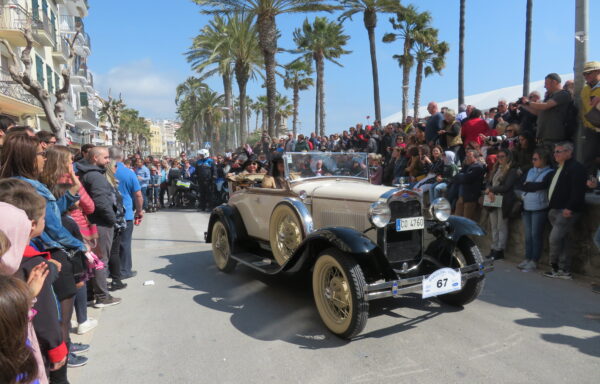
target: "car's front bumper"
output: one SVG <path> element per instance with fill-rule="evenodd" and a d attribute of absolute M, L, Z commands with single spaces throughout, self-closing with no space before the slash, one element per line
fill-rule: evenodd
<path fill-rule="evenodd" d="M 388 297 L 396 297 L 404 294 L 422 291 L 422 282 L 430 275 L 424 275 L 403 279 L 367 284 L 365 287 L 365 300 L 373 300 Z M 488 272 L 494 270 L 493 260 L 488 259 L 481 263 L 473 264 L 456 270 L 461 272 L 461 278 L 463 282 L 474 277 L 483 277 Z"/>

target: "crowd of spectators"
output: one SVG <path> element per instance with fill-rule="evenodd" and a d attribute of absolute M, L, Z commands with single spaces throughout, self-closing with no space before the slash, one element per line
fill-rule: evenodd
<path fill-rule="evenodd" d="M 265 134 L 254 146 L 247 144 L 237 150 L 212 157 L 204 149 L 192 160 L 183 152 L 178 159 L 145 157 L 135 154 L 127 157 L 120 148 L 85 145 L 76 153 L 67 147 L 56 145 L 56 136 L 46 131 L 37 132 L 4 119 L 0 123 L 0 292 L 0 333 L 6 346 L 0 351 L 1 382 L 68 383 L 67 368 L 84 365 L 88 359 L 78 354 L 87 350 L 89 345 L 70 342 L 70 330 L 82 335 L 97 326 L 98 322 L 87 315 L 87 306 L 102 308 L 119 304 L 121 300 L 111 294 L 128 286 L 123 280 L 137 275 L 132 268 L 131 239 L 135 224 L 140 224 L 146 211 L 177 205 L 178 181 L 182 179 L 196 180 L 198 191 L 197 209 L 207 211 L 227 198 L 220 192 L 225 178 L 231 174 L 270 173 L 263 181 L 263 187 L 280 187 L 283 182 L 283 163 L 278 155 L 283 152 L 324 151 L 369 152 L 370 183 L 387 185 L 403 184 L 420 191 L 430 200 L 443 196 L 451 202 L 454 214 L 477 220 L 486 211 L 492 230 L 492 247 L 488 257 L 503 259 L 509 231 L 509 219 L 522 216 L 525 228 L 526 250 L 518 267 L 526 271 L 536 270 L 543 245 L 542 234 L 547 221 L 552 225 L 549 242 L 552 269 L 544 274 L 549 277 L 571 279 L 571 259 L 566 244 L 567 235 L 584 210 L 585 188 L 597 188 L 597 180 L 587 177 L 598 168 L 598 140 L 600 129 L 589 114 L 600 104 L 600 62 L 586 63 L 584 74 L 587 84 L 582 94 L 584 106 L 581 114 L 588 138 L 595 145 L 586 147 L 585 165 L 574 160 L 573 133 L 573 95 L 568 84 L 564 88 L 557 73 L 546 76 L 546 93 L 543 97 L 535 92 L 512 103 L 500 100 L 497 107 L 483 112 L 473 105 L 460 106 L 458 113 L 429 102 L 427 118 L 416 121 L 408 116 L 403 123 L 363 125 L 358 124 L 339 134 L 320 136 L 315 133 L 274 139 Z M 318 162 L 314 175 L 326 174 L 323 164 Z M 75 329 L 70 328 L 74 311 L 77 322 Z"/>

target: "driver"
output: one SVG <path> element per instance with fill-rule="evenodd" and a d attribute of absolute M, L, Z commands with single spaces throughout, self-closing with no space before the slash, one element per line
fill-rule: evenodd
<path fill-rule="evenodd" d="M 271 159 L 271 170 L 268 175 L 263 178 L 262 184 L 262 188 L 283 189 L 285 184 L 285 167 L 284 162 L 282 157 L 278 156 Z"/>

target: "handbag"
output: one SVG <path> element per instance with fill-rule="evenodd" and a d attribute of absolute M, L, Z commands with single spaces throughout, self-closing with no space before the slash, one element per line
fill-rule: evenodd
<path fill-rule="evenodd" d="M 585 115 L 585 119 L 595 127 L 600 128 L 600 110 L 597 108 L 600 108 L 600 104 L 599 104 L 594 108 L 593 108 L 588 112 Z"/>
<path fill-rule="evenodd" d="M 517 198 L 513 204 L 513 205 L 509 214 L 509 218 L 511 219 L 515 219 L 521 217 L 523 209 L 523 202 L 522 200 Z"/>

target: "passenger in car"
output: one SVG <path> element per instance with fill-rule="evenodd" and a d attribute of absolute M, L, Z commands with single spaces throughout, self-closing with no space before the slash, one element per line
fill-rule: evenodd
<path fill-rule="evenodd" d="M 256 157 L 257 156 L 252 155 L 248 159 L 244 164 L 243 169 L 245 170 L 240 173 L 240 175 L 257 174 L 266 173 L 262 168 L 260 163 Z"/>
<path fill-rule="evenodd" d="M 262 188 L 283 189 L 285 185 L 285 169 L 284 162 L 282 157 L 274 157 L 271 161 L 271 170 L 268 175 L 265 175 L 262 182 Z"/>

